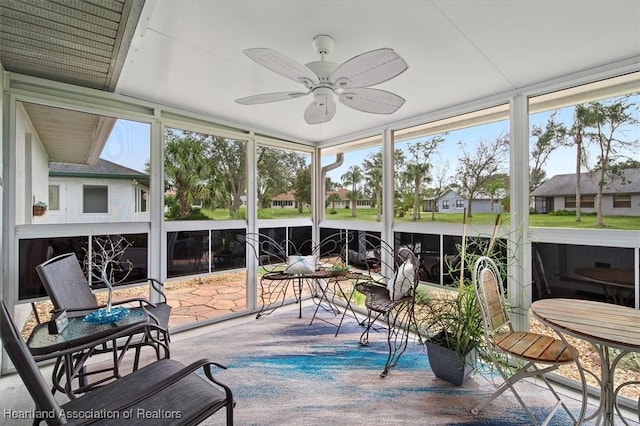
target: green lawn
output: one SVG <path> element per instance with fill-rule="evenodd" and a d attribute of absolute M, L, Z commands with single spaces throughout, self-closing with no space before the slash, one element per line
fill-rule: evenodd
<path fill-rule="evenodd" d="M 589 228 L 596 228 L 596 215 L 582 215 L 581 222 L 575 222 L 575 216 L 561 216 L 533 214 L 530 217 L 530 226 L 535 227 Z M 358 209 L 356 218 L 351 216 L 351 209 L 336 209 L 336 214 L 330 214 L 330 208 L 326 210 L 325 219 L 347 221 L 351 220 L 362 221 L 376 221 L 376 212 L 374 208 Z M 263 209 L 259 211 L 259 219 L 308 218 L 312 215 L 307 208 L 301 213 L 294 209 L 281 208 Z M 605 216 L 604 221 L 607 229 L 640 230 L 640 216 Z M 485 213 L 478 213 L 467 219 L 468 224 L 485 224 L 490 225 L 495 222 L 495 214 Z M 444 223 L 462 223 L 462 213 L 435 213 L 435 222 Z M 230 219 L 228 210 L 218 209 L 214 211 L 203 209 L 202 213 L 211 219 L 216 220 Z M 410 213 L 402 217 L 395 218 L 395 222 L 413 222 Z M 432 214 L 422 212 L 420 222 L 432 222 Z M 509 214 L 501 214 L 501 223 L 506 224 L 509 220 Z M 237 218 L 245 218 L 244 208 Z"/>

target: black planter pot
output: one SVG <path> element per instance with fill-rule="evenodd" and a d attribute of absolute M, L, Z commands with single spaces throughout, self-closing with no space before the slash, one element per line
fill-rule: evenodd
<path fill-rule="evenodd" d="M 457 386 L 461 386 L 468 379 L 475 368 L 476 358 L 475 349 L 463 357 L 452 350 L 431 342 L 426 342 L 429 361 L 431 368 L 435 376 L 447 381 Z"/>

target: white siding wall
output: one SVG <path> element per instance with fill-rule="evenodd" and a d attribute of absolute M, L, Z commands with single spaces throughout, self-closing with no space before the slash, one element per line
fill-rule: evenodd
<path fill-rule="evenodd" d="M 613 208 L 613 196 L 604 194 L 602 204 L 602 213 L 606 216 L 612 216 L 616 215 L 623 216 L 636 216 L 640 215 L 640 194 L 631 195 L 631 208 Z M 554 210 L 567 210 L 571 211 L 576 210 L 573 208 L 565 208 L 565 196 L 554 196 Z M 581 206 L 581 212 L 586 213 L 595 213 L 597 208 L 586 208 Z"/>
<path fill-rule="evenodd" d="M 125 179 L 87 178 L 70 178 L 54 177 L 50 179 L 51 185 L 60 185 L 60 211 L 52 211 L 48 210 L 44 216 L 40 217 L 42 223 L 94 223 L 117 222 L 149 221 L 149 212 L 135 213 L 135 191 L 129 180 Z M 108 213 L 83 213 L 83 185 L 108 185 Z"/>
<path fill-rule="evenodd" d="M 32 200 L 48 203 L 48 156 L 35 130 L 29 120 L 22 106 L 16 110 L 16 181 L 17 195 L 15 200 L 16 218 L 16 224 L 41 223 L 40 217 L 32 217 Z M 28 160 L 32 164 L 25 164 Z M 31 145 L 27 148 L 27 143 Z"/>

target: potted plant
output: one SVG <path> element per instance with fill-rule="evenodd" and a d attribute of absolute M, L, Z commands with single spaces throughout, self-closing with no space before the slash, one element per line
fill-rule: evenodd
<path fill-rule="evenodd" d="M 467 282 L 455 289 L 443 289 L 433 290 L 428 293 L 419 295 L 416 311 L 419 332 L 426 346 L 431 368 L 435 375 L 458 386 L 462 385 L 470 376 L 475 369 L 478 353 L 484 343 L 482 317 L 476 301 L 473 287 Z"/>
<path fill-rule="evenodd" d="M 459 276 L 456 287 L 432 289 L 418 294 L 416 308 L 416 320 L 419 335 L 426 346 L 431 368 L 436 376 L 459 386 L 463 384 L 475 370 L 477 361 L 484 358 L 484 328 L 482 315 L 477 302 L 471 275 L 476 259 L 482 255 L 493 255 L 496 232 L 500 219 L 497 215 L 492 236 L 488 239 L 466 237 L 463 223 L 462 243 L 458 248 L 459 255 L 452 261 L 446 261 L 449 271 Z"/>
<path fill-rule="evenodd" d="M 47 204 L 41 201 L 37 201 L 39 202 L 34 203 L 32 207 L 32 210 L 33 216 L 41 216 L 45 214 L 47 208 Z"/>

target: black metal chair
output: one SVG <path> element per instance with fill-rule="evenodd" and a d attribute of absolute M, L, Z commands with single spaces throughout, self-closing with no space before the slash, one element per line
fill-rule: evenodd
<path fill-rule="evenodd" d="M 402 247 L 396 252 L 386 243 L 380 240 L 380 261 L 378 265 L 369 269 L 373 279 L 367 282 L 356 284 L 356 290 L 365 296 L 365 306 L 368 311 L 368 318 L 364 324 L 365 328 L 360 339 L 360 343 L 365 346 L 369 344 L 369 336 L 371 328 L 380 320 L 385 320 L 387 331 L 388 355 L 381 377 L 385 377 L 389 372 L 391 368 L 395 366 L 406 349 L 411 331 L 416 329 L 416 324 L 414 312 L 416 291 L 419 281 L 418 260 L 414 252 L 406 247 Z"/>
<path fill-rule="evenodd" d="M 294 274 L 287 272 L 287 257 L 290 249 L 292 254 L 300 254 L 299 250 L 287 246 L 286 240 L 279 242 L 266 234 L 258 233 L 250 233 L 245 236 L 246 245 L 252 249 L 258 262 L 259 294 L 261 305 L 256 318 L 270 314 L 285 303 L 290 297 L 290 287 L 293 287 L 293 295 L 297 304 L 301 302 L 303 280 Z"/>
<path fill-rule="evenodd" d="M 231 389 L 214 378 L 210 367 L 214 366 L 225 369 L 226 367 L 212 361 L 203 359 L 186 366 L 177 361 L 166 358 L 151 363 L 126 376 L 107 384 L 68 402 L 60 404 L 50 391 L 34 359 L 27 348 L 10 316 L 4 301 L 0 299 L 0 335 L 4 347 L 17 371 L 35 403 L 35 413 L 46 413 L 46 418 L 33 420 L 34 425 L 44 421 L 49 425 L 69 424 L 73 425 L 96 424 L 94 425 L 121 424 L 126 421 L 138 425 L 156 425 L 169 424 L 192 425 L 200 423 L 222 408 L 226 408 L 226 425 L 232 425 L 234 403 Z M 194 373 L 202 367 L 206 379 Z M 152 415 L 159 412 L 166 413 L 162 416 Z"/>
<path fill-rule="evenodd" d="M 97 301 L 77 258 L 74 253 L 67 253 L 48 260 L 37 266 L 36 270 L 50 298 L 54 308 L 54 312 L 66 311 L 69 317 L 83 316 L 92 311 L 103 307 Z M 138 309 L 144 309 L 148 315 L 156 333 L 155 338 L 163 342 L 168 349 L 170 338 L 168 324 L 172 308 L 168 303 L 163 291 L 163 284 L 156 279 L 148 278 L 148 280 L 156 291 L 161 295 L 162 299 L 161 303 L 151 303 L 147 298 L 130 298 L 113 304 L 133 306 Z M 133 370 L 137 370 L 142 347 L 154 347 L 158 359 L 160 359 L 160 352 L 158 346 L 148 341 L 146 333 L 141 333 L 139 342 L 126 342 L 126 348 L 133 348 L 135 352 Z M 95 354 L 116 349 L 112 346 L 106 345 L 103 351 L 96 351 Z"/>

